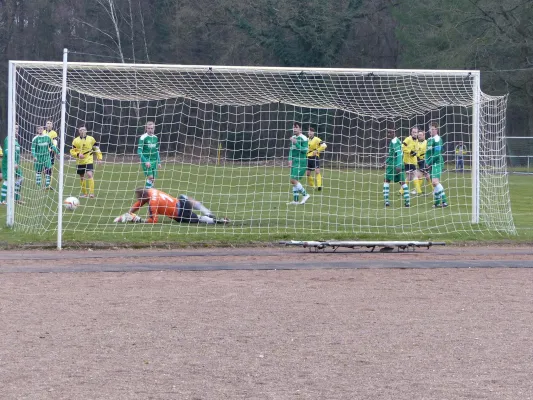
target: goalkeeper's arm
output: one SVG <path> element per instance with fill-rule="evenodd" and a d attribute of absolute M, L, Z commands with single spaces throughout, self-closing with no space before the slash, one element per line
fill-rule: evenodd
<path fill-rule="evenodd" d="M 143 220 L 142 218 L 135 214 L 143 205 L 149 202 L 149 198 L 142 198 L 144 199 L 137 200 L 132 206 L 129 211 L 121 215 L 114 220 L 115 223 L 124 223 L 131 222 L 136 223 L 153 222 L 148 220 Z"/>
<path fill-rule="evenodd" d="M 133 214 L 137 212 L 142 206 L 149 202 L 149 200 L 148 198 L 144 198 L 140 200 L 137 200 L 132 206 L 128 212 L 131 214 Z"/>

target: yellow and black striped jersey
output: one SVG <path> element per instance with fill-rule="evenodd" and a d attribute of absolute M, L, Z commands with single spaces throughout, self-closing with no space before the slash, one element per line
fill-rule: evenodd
<path fill-rule="evenodd" d="M 417 150 L 417 141 L 419 140 L 414 140 L 412 136 L 407 136 L 402 143 L 403 159 L 404 164 L 411 164 L 416 165 L 417 163 L 417 156 L 415 155 L 411 155 L 412 152 L 416 152 Z"/>
<path fill-rule="evenodd" d="M 43 133 L 48 136 L 49 136 L 52 141 L 52 142 L 56 147 L 57 145 L 57 139 L 58 135 L 56 131 L 54 130 L 46 131 L 48 130 L 43 130 Z"/>
<path fill-rule="evenodd" d="M 95 139 L 92 136 L 88 135 L 83 138 L 79 136 L 75 138 L 72 144 L 72 149 L 70 150 L 70 154 L 77 159 L 77 164 L 80 165 L 92 164 L 94 161 L 93 157 L 93 153 L 96 154 L 98 160 L 102 160 L 102 154 L 99 148 Z M 79 158 L 80 154 L 84 154 L 84 158 Z"/>
<path fill-rule="evenodd" d="M 313 137 L 313 138 L 308 141 L 308 150 L 307 157 L 311 157 L 315 155 L 314 153 L 316 150 L 316 156 L 319 157 L 321 152 L 325 150 L 327 146 L 321 139 L 316 136 Z"/>
<path fill-rule="evenodd" d="M 427 148 L 427 140 L 422 140 L 424 141 L 418 141 L 417 148 L 417 156 L 418 160 L 424 160 Z"/>

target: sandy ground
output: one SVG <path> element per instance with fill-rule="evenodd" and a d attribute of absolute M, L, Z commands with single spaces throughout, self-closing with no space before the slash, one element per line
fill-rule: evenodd
<path fill-rule="evenodd" d="M 533 315 L 533 248 L 529 247 L 437 247 L 410 252 L 376 253 L 352 249 L 315 253 L 299 248 L 243 248 L 231 249 L 27 251 L 0 252 L 0 398 L 5 399 L 455 399 L 532 399 Z"/>

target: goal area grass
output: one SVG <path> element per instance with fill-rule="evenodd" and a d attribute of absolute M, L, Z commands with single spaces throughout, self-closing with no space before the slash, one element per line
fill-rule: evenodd
<path fill-rule="evenodd" d="M 165 164 L 161 169 L 155 187 L 176 197 L 183 193 L 199 200 L 220 217 L 228 217 L 232 222 L 228 225 L 198 225 L 180 224 L 162 216 L 158 224 L 115 224 L 112 219 L 128 210 L 134 201 L 134 188 L 143 186 L 144 180 L 139 164 L 125 164 L 104 163 L 96 166 L 95 181 L 96 199 L 80 199 L 81 206 L 73 212 L 64 211 L 63 247 L 102 246 L 133 246 L 137 247 L 203 245 L 245 245 L 253 243 L 271 243 L 280 240 L 320 240 L 339 239 L 362 240 L 434 240 L 452 242 L 508 242 L 520 243 L 533 242 L 533 216 L 530 212 L 531 175 L 509 175 L 511 204 L 517 235 L 500 234 L 470 223 L 471 198 L 469 173 L 445 172 L 442 179 L 450 204 L 447 209 L 434 209 L 432 195 L 411 197 L 411 208 L 404 208 L 398 184 L 391 184 L 391 208 L 383 207 L 383 170 L 335 170 L 323 169 L 324 191 L 310 190 L 311 197 L 305 205 L 288 205 L 292 198 L 287 168 L 273 166 Z M 55 247 L 57 232 L 57 192 L 38 189 L 29 162 L 25 169 L 25 179 L 22 192 L 25 204 L 16 206 L 15 229 L 6 227 L 6 206 L 0 206 L 0 248 L 28 245 Z M 79 180 L 73 163 L 65 163 L 64 197 L 80 195 Z M 426 182 L 423 189 L 428 193 L 431 189 Z M 143 218 L 146 214 L 146 206 L 139 213 Z M 57 186 L 57 169 L 54 173 L 54 182 Z M 301 182 L 308 188 L 305 176 Z"/>

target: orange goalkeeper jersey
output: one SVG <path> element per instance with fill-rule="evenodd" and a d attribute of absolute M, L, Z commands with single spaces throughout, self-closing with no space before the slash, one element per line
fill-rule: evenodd
<path fill-rule="evenodd" d="M 149 211 L 148 209 L 149 216 L 146 222 L 150 223 L 154 223 L 158 222 L 158 215 L 163 215 L 173 219 L 178 218 L 179 214 L 179 200 L 164 192 L 154 189 L 146 189 L 147 196 L 142 199 L 135 202 L 133 206 L 134 212 L 144 205 L 148 203 Z"/>

